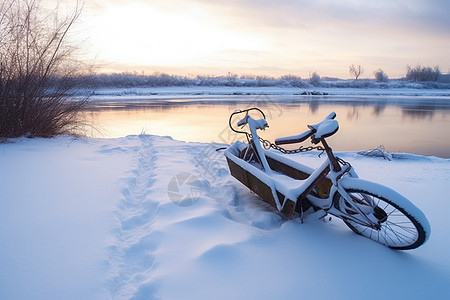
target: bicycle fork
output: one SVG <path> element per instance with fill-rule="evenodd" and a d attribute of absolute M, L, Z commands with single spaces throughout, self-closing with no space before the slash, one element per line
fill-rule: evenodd
<path fill-rule="evenodd" d="M 366 225 L 370 224 L 375 227 L 379 223 L 379 219 L 374 214 L 376 205 L 371 198 L 364 195 L 360 195 L 364 198 L 360 199 L 351 196 L 339 182 L 340 179 L 345 175 L 355 178 L 358 177 L 351 166 L 348 166 L 347 169 L 336 172 L 329 172 L 330 168 L 326 169 L 322 167 L 323 172 L 330 178 L 333 184 L 331 187 L 329 195 L 326 199 L 316 197 L 310 194 L 309 193 L 306 197 L 308 201 L 315 206 L 336 217 L 343 219 L 351 220 L 357 223 Z M 335 195 L 340 195 L 339 197 Z"/>
<path fill-rule="evenodd" d="M 329 212 L 334 215 L 338 217 L 348 219 L 361 224 L 372 224 L 374 225 L 379 223 L 379 219 L 374 215 L 376 205 L 371 198 L 364 195 L 362 195 L 363 199 L 356 198 L 351 196 L 347 192 L 342 186 L 338 186 L 336 191 L 341 196 L 337 197 L 333 197 L 333 203 L 332 208 Z"/>

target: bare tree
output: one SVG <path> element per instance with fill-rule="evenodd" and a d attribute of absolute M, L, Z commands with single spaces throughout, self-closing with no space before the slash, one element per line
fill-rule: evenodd
<path fill-rule="evenodd" d="M 60 134 L 74 133 L 74 129 L 80 124 L 79 114 L 87 100 L 73 101 L 68 92 L 76 85 L 76 79 L 81 70 L 81 61 L 75 58 L 76 47 L 68 41 L 68 33 L 79 17 L 82 9 L 78 2 L 70 14 L 62 15 L 58 6 L 54 10 L 46 11 L 41 5 L 40 0 L 5 0 L 0 6 L 0 138 L 6 138 L 26 135 L 31 137 L 36 136 L 48 137 Z"/>
<path fill-rule="evenodd" d="M 364 72 L 363 68 L 359 65 L 356 67 L 352 64 L 349 68 L 349 70 L 350 74 L 354 76 L 356 81 L 357 79 L 358 81 L 358 79 L 363 72 Z"/>

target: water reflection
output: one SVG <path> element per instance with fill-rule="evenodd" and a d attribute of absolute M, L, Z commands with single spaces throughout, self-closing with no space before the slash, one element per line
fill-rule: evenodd
<path fill-rule="evenodd" d="M 336 151 L 367 150 L 383 144 L 389 152 L 406 152 L 450 158 L 450 142 L 447 137 L 450 123 L 450 98 L 446 97 L 363 97 L 359 96 L 351 97 L 329 96 L 306 98 L 290 96 L 256 96 L 243 97 L 222 96 L 213 98 L 178 98 L 119 102 L 115 101 L 92 103 L 86 111 L 99 130 L 91 133 L 96 137 L 116 137 L 144 133 L 171 136 L 175 139 L 190 141 L 232 143 L 237 137 L 228 130 L 228 117 L 234 110 L 255 106 L 261 108 L 266 114 L 270 128 L 261 134 L 265 138 L 271 140 L 281 136 L 296 134 L 306 130 L 306 124 L 316 123 L 331 111 L 336 111 L 341 130 L 330 139 L 330 143 Z"/>
<path fill-rule="evenodd" d="M 403 109 L 402 112 L 405 117 L 410 118 L 413 120 L 416 119 L 427 119 L 432 120 L 434 116 L 434 110 L 430 110 L 421 108 L 412 108 L 410 109 Z"/>
<path fill-rule="evenodd" d="M 386 107 L 386 104 L 376 104 L 378 105 L 374 105 L 373 114 L 377 116 L 378 115 L 382 114 Z"/>

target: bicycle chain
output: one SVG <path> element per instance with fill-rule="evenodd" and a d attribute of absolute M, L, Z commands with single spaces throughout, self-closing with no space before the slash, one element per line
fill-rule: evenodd
<path fill-rule="evenodd" d="M 266 150 L 272 148 L 284 154 L 292 154 L 306 152 L 314 150 L 323 151 L 321 152 L 325 151 L 325 148 L 319 145 L 320 146 L 311 146 L 305 147 L 301 146 L 297 149 L 291 150 L 283 148 L 267 140 L 263 139 L 260 136 L 259 139 Z"/>
<path fill-rule="evenodd" d="M 297 149 L 291 150 L 283 148 L 269 141 L 258 136 L 258 138 L 262 144 L 263 148 L 267 150 L 271 149 L 272 148 L 284 154 L 292 154 L 306 152 L 314 150 L 322 151 L 319 155 L 319 158 L 325 150 L 325 148 L 319 145 L 317 146 L 311 146 L 305 147 L 301 146 Z M 248 133 L 246 133 L 247 139 L 249 143 L 252 138 L 252 134 Z"/>

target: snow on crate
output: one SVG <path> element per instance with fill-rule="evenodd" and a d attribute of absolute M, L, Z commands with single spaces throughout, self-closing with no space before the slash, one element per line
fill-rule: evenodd
<path fill-rule="evenodd" d="M 347 153 L 338 154 L 357 168 L 361 177 L 395 188 L 423 210 L 433 227 L 433 233 L 426 245 L 406 253 L 400 253 L 353 234 L 338 219 L 320 220 L 312 214 L 301 225 L 298 219 L 288 220 L 230 176 L 223 153 L 217 156 L 210 151 L 212 144 L 188 143 L 164 137 L 143 135 L 114 139 L 73 139 L 66 137 L 51 139 L 19 139 L 7 144 L 0 144 L 0 281 L 0 299 L 211 299 L 362 299 L 377 299 L 384 297 L 395 299 L 416 299 L 439 298 L 450 293 L 450 243 L 448 238 L 446 209 L 450 207 L 446 189 L 450 184 L 450 160 L 427 157 L 389 161 Z M 200 182 L 202 191 L 196 202 L 188 206 L 177 206 L 169 196 L 169 183 L 181 173 L 189 173 Z M 293 159 L 314 167 L 321 164 L 315 153 L 293 155 Z M 354 282 L 355 274 L 367 274 L 367 279 Z M 374 282 L 383 289 L 374 288 Z"/>

